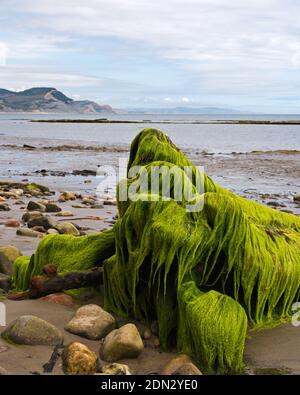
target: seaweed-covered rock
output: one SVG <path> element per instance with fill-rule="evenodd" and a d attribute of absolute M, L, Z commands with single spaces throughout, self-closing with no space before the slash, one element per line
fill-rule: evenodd
<path fill-rule="evenodd" d="M 98 359 L 96 354 L 92 351 L 85 345 L 78 342 L 74 342 L 65 347 L 62 356 L 64 368 L 66 373 L 72 375 L 91 375 L 96 373 L 98 365 Z"/>
<path fill-rule="evenodd" d="M 300 289 L 300 218 L 245 199 L 219 186 L 189 160 L 172 142 L 165 134 L 158 130 L 145 129 L 136 136 L 131 145 L 128 167 L 128 178 L 120 182 L 117 192 L 119 216 L 111 231 L 89 236 L 75 237 L 62 235 L 48 236 L 42 240 L 31 260 L 18 258 L 14 265 L 14 280 L 18 289 L 27 289 L 32 276 L 41 274 L 43 265 L 50 263 L 56 264 L 59 272 L 103 266 L 103 273 L 105 296 L 104 309 L 120 316 L 132 317 L 145 322 L 158 321 L 158 334 L 161 347 L 165 349 L 173 345 L 175 332 L 178 351 L 192 355 L 202 369 L 233 372 L 242 370 L 244 346 L 248 321 L 254 329 L 277 324 L 290 318 L 293 303 L 299 301 Z M 159 169 L 157 191 L 152 192 L 152 173 Z M 147 185 L 139 185 L 141 175 L 146 176 Z M 170 188 L 163 188 L 167 180 Z"/>
<path fill-rule="evenodd" d="M 48 322 L 38 317 L 29 315 L 25 315 L 18 318 L 11 323 L 2 333 L 2 337 L 7 340 L 14 343 L 18 344 L 29 345 L 51 345 L 49 346 L 61 345 L 63 342 L 63 335 L 55 326 Z"/>
<path fill-rule="evenodd" d="M 99 306 L 94 304 L 91 304 L 80 307 L 76 312 L 75 315 L 65 328 L 69 332 L 94 340 L 102 339 L 104 337 L 114 329 L 116 324 L 114 317 L 108 313 Z"/>
<path fill-rule="evenodd" d="M 137 328 L 134 324 L 127 324 L 119 328 L 114 330 L 107 335 L 101 348 L 100 349 L 100 355 L 103 360 L 110 362 L 114 362 L 119 360 L 123 358 L 135 358 L 144 350 L 144 345 Z"/>
<path fill-rule="evenodd" d="M 11 276 L 13 269 L 13 264 L 16 259 L 23 254 L 21 252 L 17 247 L 10 245 L 5 245 L 7 246 L 0 247 L 0 273 L 6 274 Z"/>

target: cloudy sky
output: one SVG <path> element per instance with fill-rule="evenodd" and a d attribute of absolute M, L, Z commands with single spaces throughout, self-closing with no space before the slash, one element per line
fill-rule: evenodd
<path fill-rule="evenodd" d="M 290 0 L 102 0 L 0 0 L 0 87 L 17 90 L 35 86 L 52 86 L 75 98 L 88 98 L 120 108 L 139 107 L 218 106 L 256 112 L 299 113 L 300 91 L 300 0 Z"/>

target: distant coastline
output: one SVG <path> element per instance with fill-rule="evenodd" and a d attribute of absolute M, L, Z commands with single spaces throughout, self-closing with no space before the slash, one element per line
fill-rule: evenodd
<path fill-rule="evenodd" d="M 164 120 L 115 120 L 104 118 L 99 119 L 32 119 L 28 120 L 29 122 L 42 123 L 93 123 L 116 124 L 124 124 L 122 123 L 131 124 L 189 124 L 227 124 L 248 125 L 246 124 L 257 125 L 300 125 L 300 120 L 283 121 L 253 120 L 215 120 L 205 121 L 201 120 L 197 121 L 186 121 Z"/>

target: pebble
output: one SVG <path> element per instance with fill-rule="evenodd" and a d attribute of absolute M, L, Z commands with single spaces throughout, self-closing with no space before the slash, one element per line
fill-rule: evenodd
<path fill-rule="evenodd" d="M 114 363 L 106 365 L 104 365 L 101 369 L 101 373 L 108 375 L 130 375 L 132 374 L 128 366 L 124 364 Z"/>
<path fill-rule="evenodd" d="M 35 237 L 40 237 L 41 235 L 40 233 L 35 231 L 31 229 L 23 228 L 19 228 L 16 232 L 16 234 L 20 236 Z"/>
<path fill-rule="evenodd" d="M 74 306 L 74 302 L 73 298 L 69 295 L 62 293 L 52 293 L 54 294 L 50 294 L 39 299 L 50 303 L 57 304 L 69 307 L 73 307 Z"/>
<path fill-rule="evenodd" d="M 74 216 L 73 212 L 71 211 L 61 211 L 56 214 L 55 215 L 55 216 L 62 217 L 69 217 Z"/>
<path fill-rule="evenodd" d="M 27 206 L 27 210 L 30 211 L 34 211 L 45 212 L 46 210 L 46 209 L 45 205 L 42 204 L 38 202 L 33 201 L 29 201 L 28 205 Z"/>
<path fill-rule="evenodd" d="M 90 304 L 81 307 L 77 310 L 73 318 L 67 325 L 64 329 L 70 332 L 93 340 L 98 340 L 103 338 L 115 328 L 116 322 L 113 316 L 104 310 L 99 306 L 94 304 Z"/>
<path fill-rule="evenodd" d="M 161 371 L 161 375 L 202 375 L 201 371 L 194 365 L 191 359 L 188 355 L 184 354 L 180 354 L 169 361 Z"/>
<path fill-rule="evenodd" d="M 81 343 L 77 342 L 73 342 L 66 347 L 63 352 L 62 357 L 64 369 L 67 374 L 74 375 L 91 375 L 96 373 L 98 365 L 98 359 L 96 354 L 92 351 L 85 345 Z"/>
<path fill-rule="evenodd" d="M 5 226 L 8 227 L 18 227 L 20 226 L 20 222 L 16 219 L 12 218 L 14 219 L 10 219 L 5 222 Z"/>
<path fill-rule="evenodd" d="M 144 345 L 137 328 L 134 324 L 127 324 L 119 328 L 114 330 L 107 335 L 100 349 L 100 355 L 103 360 L 110 362 L 114 362 L 119 360 L 123 358 L 135 358 L 144 350 Z"/>
<path fill-rule="evenodd" d="M 46 206 L 46 212 L 53 213 L 61 212 L 62 210 L 57 204 L 53 203 L 47 203 Z"/>
<path fill-rule="evenodd" d="M 9 325 L 1 334 L 3 338 L 16 344 L 33 345 L 51 345 L 49 346 L 61 345 L 63 342 L 63 335 L 55 326 L 48 322 L 38 317 L 30 315 L 25 315 L 18 318 L 11 323 Z"/>

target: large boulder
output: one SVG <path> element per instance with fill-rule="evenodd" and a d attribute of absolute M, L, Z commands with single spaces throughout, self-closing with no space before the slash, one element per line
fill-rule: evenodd
<path fill-rule="evenodd" d="M 18 344 L 29 345 L 51 345 L 49 346 L 61 345 L 63 342 L 63 335 L 55 326 L 48 322 L 38 317 L 30 315 L 25 315 L 18 318 L 11 323 L 2 333 L 2 337 L 8 341 Z"/>
<path fill-rule="evenodd" d="M 103 360 L 110 362 L 114 362 L 119 360 L 123 358 L 135 358 L 144 350 L 144 345 L 138 330 L 134 324 L 126 324 L 120 328 L 116 329 L 111 332 L 106 336 L 103 344 L 100 349 L 100 355 Z"/>
<path fill-rule="evenodd" d="M 201 371 L 196 367 L 189 356 L 185 354 L 180 354 L 170 360 L 165 366 L 161 372 L 161 375 L 202 375 Z"/>
<path fill-rule="evenodd" d="M 16 259 L 20 256 L 22 256 L 22 254 L 19 249 L 11 245 L 5 245 L 7 246 L 0 247 L 0 273 L 2 273 L 11 276 L 12 274 L 13 264 Z"/>
<path fill-rule="evenodd" d="M 82 307 L 78 309 L 75 315 L 64 329 L 74 334 L 82 336 L 90 339 L 97 340 L 103 338 L 115 328 L 116 322 L 113 316 L 104 310 L 99 306 L 94 304 L 90 304 Z"/>
<path fill-rule="evenodd" d="M 96 354 L 92 351 L 85 345 L 78 342 L 74 342 L 65 347 L 62 356 L 64 369 L 67 374 L 76 375 L 91 375 L 96 373 L 98 365 L 98 359 Z"/>

